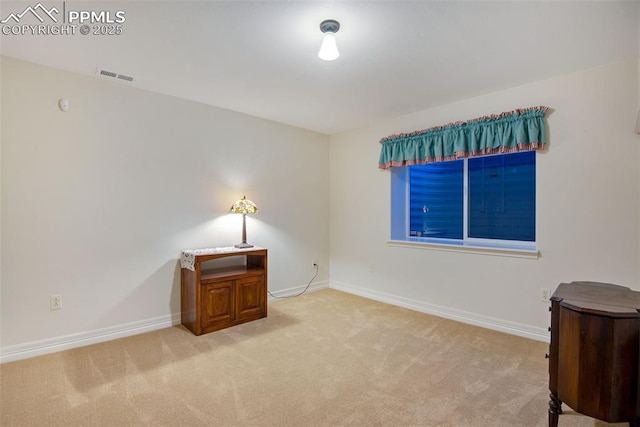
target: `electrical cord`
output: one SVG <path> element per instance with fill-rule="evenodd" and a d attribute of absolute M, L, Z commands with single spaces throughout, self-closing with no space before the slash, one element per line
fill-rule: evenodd
<path fill-rule="evenodd" d="M 314 280 L 317 276 L 319 271 L 319 267 L 316 263 L 315 268 L 316 270 L 314 275 L 302 292 L 299 293 L 295 295 L 281 296 L 276 296 L 272 294 L 269 290 L 267 290 L 268 294 L 273 298 L 278 299 L 284 299 L 301 296 L 302 295 L 306 292 Z"/>

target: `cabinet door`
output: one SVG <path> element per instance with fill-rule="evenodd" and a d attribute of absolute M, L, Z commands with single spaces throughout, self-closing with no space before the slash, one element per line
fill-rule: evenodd
<path fill-rule="evenodd" d="M 266 313 L 266 295 L 265 281 L 263 276 L 254 276 L 236 280 L 236 309 L 237 319 L 258 318 L 263 317 Z"/>
<path fill-rule="evenodd" d="M 201 326 L 203 332 L 207 332 L 218 329 L 230 324 L 235 320 L 234 311 L 234 281 L 225 281 L 202 285 L 201 304 Z"/>
<path fill-rule="evenodd" d="M 636 419 L 638 363 L 638 318 L 611 317 L 576 311 L 560 304 L 560 328 L 558 398 L 577 412 L 611 423 L 625 422 Z"/>

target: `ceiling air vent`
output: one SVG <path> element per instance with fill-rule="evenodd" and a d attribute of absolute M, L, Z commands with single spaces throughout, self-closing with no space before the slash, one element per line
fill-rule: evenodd
<path fill-rule="evenodd" d="M 116 78 L 117 77 L 117 73 L 112 72 L 104 70 L 100 70 L 100 75 Z"/>
<path fill-rule="evenodd" d="M 134 81 L 134 78 L 130 76 L 103 69 L 97 69 L 95 74 L 106 77 L 113 78 L 130 82 Z"/>

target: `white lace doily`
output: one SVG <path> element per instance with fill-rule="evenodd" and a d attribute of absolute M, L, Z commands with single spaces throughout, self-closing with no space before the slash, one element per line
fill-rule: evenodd
<path fill-rule="evenodd" d="M 199 249 L 187 250 L 182 251 L 180 260 L 181 268 L 185 268 L 194 271 L 195 260 L 196 256 L 203 255 L 208 255 L 226 253 L 239 253 L 256 250 L 260 250 L 264 248 L 259 247 L 243 248 L 237 248 L 233 246 L 228 247 L 224 247 L 208 248 Z"/>

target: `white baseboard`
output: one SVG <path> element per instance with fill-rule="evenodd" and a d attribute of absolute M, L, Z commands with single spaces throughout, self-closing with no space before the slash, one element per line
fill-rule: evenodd
<path fill-rule="evenodd" d="M 94 330 L 36 341 L 0 348 L 0 363 L 4 363 L 38 356 L 107 341 L 152 331 L 180 324 L 182 319 L 180 313 L 175 314 Z M 273 296 L 282 298 L 294 296 L 303 291 L 306 286 L 300 286 L 283 290 L 272 292 Z M 311 284 L 306 292 L 311 292 L 330 287 L 328 280 Z M 277 300 L 269 295 L 269 301 Z"/>
<path fill-rule="evenodd" d="M 331 281 L 330 288 L 360 296 L 370 299 L 441 317 L 510 334 L 545 342 L 549 342 L 550 338 L 547 329 L 534 327 L 527 325 L 472 313 L 431 304 L 416 300 L 406 298 L 372 290 L 340 282 Z"/>
<path fill-rule="evenodd" d="M 306 285 L 300 286 L 283 290 L 275 291 L 269 291 L 268 301 L 275 301 L 279 298 L 286 298 L 298 295 L 306 288 Z M 323 289 L 329 288 L 329 281 L 320 281 L 311 284 L 306 292 L 311 292 Z"/>
<path fill-rule="evenodd" d="M 176 325 L 181 323 L 181 315 L 179 314 L 168 315 L 120 325 L 52 338 L 11 346 L 0 348 L 0 363 L 4 363 L 84 346 L 148 332 Z"/>
<path fill-rule="evenodd" d="M 180 312 L 175 314 L 94 330 L 0 348 L 0 363 L 4 363 L 56 352 L 103 342 L 156 330 L 180 324 L 181 320 Z M 549 333 L 544 329 L 507 321 L 426 303 L 335 281 L 322 281 L 311 284 L 307 292 L 330 288 L 417 311 L 515 335 L 541 341 L 549 342 Z M 271 292 L 273 296 L 269 296 L 269 301 L 275 301 L 277 297 L 284 298 L 296 295 L 303 291 L 306 286 L 299 286 L 292 288 Z"/>

